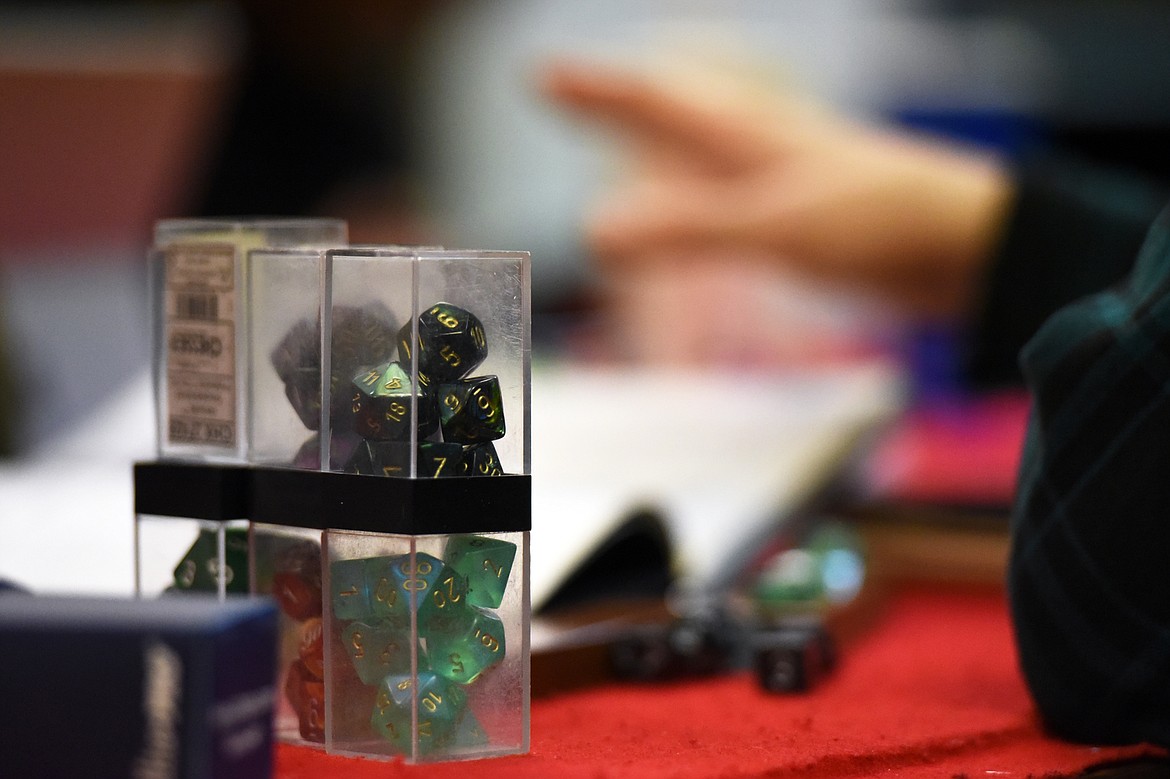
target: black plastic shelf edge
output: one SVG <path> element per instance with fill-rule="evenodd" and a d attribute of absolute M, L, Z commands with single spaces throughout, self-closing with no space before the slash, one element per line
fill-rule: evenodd
<path fill-rule="evenodd" d="M 250 470 L 244 466 L 200 463 L 183 463 L 160 461 L 134 464 L 135 512 L 139 515 L 156 515 L 220 521 L 248 518 L 250 507 Z"/>
<path fill-rule="evenodd" d="M 216 520 L 245 518 L 264 523 L 308 528 L 416 535 L 530 531 L 531 527 L 531 477 L 524 475 L 421 479 L 384 477 L 266 467 L 224 466 L 207 464 L 141 463 L 135 465 L 136 513 Z"/>

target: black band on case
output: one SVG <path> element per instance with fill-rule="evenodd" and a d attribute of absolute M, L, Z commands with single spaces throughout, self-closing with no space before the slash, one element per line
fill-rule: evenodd
<path fill-rule="evenodd" d="M 135 513 L 139 515 L 153 515 L 222 521 L 249 518 L 250 498 L 250 469 L 244 466 L 201 463 L 151 462 L 134 464 Z"/>
<path fill-rule="evenodd" d="M 438 478 L 401 478 L 264 467 L 229 466 L 199 463 L 139 463 L 135 465 L 135 505 L 136 513 L 211 520 L 246 519 L 271 524 L 310 528 L 415 535 L 530 531 L 531 527 L 531 477 L 526 475 Z"/>

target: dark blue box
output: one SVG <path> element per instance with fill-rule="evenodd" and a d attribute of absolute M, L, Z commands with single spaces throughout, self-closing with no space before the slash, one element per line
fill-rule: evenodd
<path fill-rule="evenodd" d="M 261 779 L 272 775 L 272 736 L 277 622 L 275 605 L 267 599 L 239 598 L 222 603 L 211 597 L 188 595 L 152 600 L 47 597 L 22 594 L 0 594 L 0 775 L 17 777 L 114 777 L 140 779 Z"/>

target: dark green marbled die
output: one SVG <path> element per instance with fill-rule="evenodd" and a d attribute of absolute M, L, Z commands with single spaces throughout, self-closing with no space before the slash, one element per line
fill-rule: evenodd
<path fill-rule="evenodd" d="M 436 382 L 450 381 L 465 376 L 484 361 L 488 352 L 484 328 L 477 316 L 464 308 L 445 302 L 438 302 L 419 315 L 417 322 L 417 338 L 412 339 L 411 323 L 407 323 L 398 333 L 398 347 L 400 360 L 407 365 L 411 363 L 412 355 L 417 354 L 418 371 Z"/>
<path fill-rule="evenodd" d="M 410 476 L 410 443 L 365 441 L 358 445 L 345 467 L 346 472 L 369 475 L 390 476 Z M 422 478 L 441 478 L 466 475 L 467 467 L 464 457 L 464 447 L 459 444 L 440 442 L 424 442 L 419 444 L 416 462 L 416 476 Z"/>
<path fill-rule="evenodd" d="M 219 565 L 217 542 L 217 530 L 201 529 L 195 541 L 173 571 L 174 583 L 172 591 L 208 592 L 213 593 L 218 591 Z M 248 563 L 248 534 L 245 528 L 228 528 L 224 531 L 225 541 L 225 568 L 223 573 L 226 593 L 247 593 L 249 588 Z"/>
<path fill-rule="evenodd" d="M 474 444 L 464 447 L 463 454 L 466 475 L 473 476 L 499 476 L 505 473 L 499 461 L 498 455 L 494 446 L 490 441 L 479 444 Z"/>
<path fill-rule="evenodd" d="M 398 441 L 409 440 L 416 419 L 419 439 L 432 435 L 438 428 L 437 410 L 434 395 L 421 375 L 417 387 L 412 383 L 408 366 L 397 362 L 389 362 L 361 370 L 352 378 L 351 397 L 354 431 L 366 439 L 378 441 Z"/>
<path fill-rule="evenodd" d="M 444 441 L 473 444 L 493 441 L 503 437 L 506 431 L 501 389 L 498 378 L 492 374 L 440 384 L 437 393 L 440 424 Z"/>
<path fill-rule="evenodd" d="M 427 646 L 432 670 L 450 680 L 462 684 L 469 684 L 474 681 L 486 670 L 501 662 L 506 654 L 505 633 L 503 624 L 496 614 L 469 606 L 469 619 L 454 621 L 447 625 L 429 630 L 427 636 Z"/>
<path fill-rule="evenodd" d="M 384 620 L 377 622 L 355 621 L 346 626 L 341 633 L 341 638 L 359 678 L 365 684 L 372 685 L 379 684 L 388 674 L 409 674 L 411 666 L 409 625 Z M 419 655 L 419 667 L 425 667 L 425 655 L 420 646 Z"/>
<path fill-rule="evenodd" d="M 417 700 L 418 744 L 421 752 L 427 752 L 447 742 L 456 731 L 466 713 L 467 696 L 464 690 L 433 672 L 421 671 L 417 674 L 417 699 L 414 692 L 415 684 L 410 675 L 393 675 L 386 678 L 379 684 L 378 693 L 371 717 L 371 724 L 374 731 L 404 753 L 409 752 L 411 747 L 412 708 Z"/>
<path fill-rule="evenodd" d="M 419 451 L 417 459 L 417 473 L 418 477 L 437 478 L 463 476 L 468 474 L 469 464 L 465 455 L 465 447 L 458 443 L 438 442 L 425 442 L 419 445 Z"/>
<path fill-rule="evenodd" d="M 474 535 L 460 535 L 449 538 L 444 555 L 448 566 L 467 578 L 468 587 L 467 600 L 470 605 L 486 608 L 497 608 L 501 605 L 517 550 L 516 544 L 498 538 Z"/>

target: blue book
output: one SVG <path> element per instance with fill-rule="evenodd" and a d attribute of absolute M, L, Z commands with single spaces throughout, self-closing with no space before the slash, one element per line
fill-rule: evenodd
<path fill-rule="evenodd" d="M 222 603 L 211 597 L 184 594 L 156 600 L 52 597 L 0 592 L 0 701 L 4 702 L 3 724 L 0 728 L 0 764 L 5 775 L 36 777 L 115 777 L 141 779 L 261 779 L 272 775 L 272 738 L 277 618 L 274 604 L 267 599 L 239 598 Z"/>

